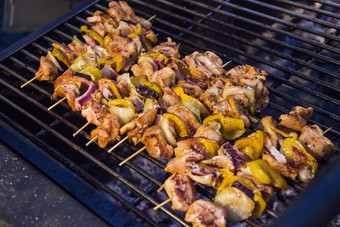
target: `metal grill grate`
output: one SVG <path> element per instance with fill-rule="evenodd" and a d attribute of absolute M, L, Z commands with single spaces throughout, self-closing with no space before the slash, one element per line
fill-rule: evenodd
<path fill-rule="evenodd" d="M 147 18 L 157 15 L 153 22 L 153 29 L 158 35 L 159 40 L 164 41 L 168 37 L 181 44 L 181 54 L 186 55 L 196 50 L 211 50 L 220 56 L 224 62 L 231 60 L 230 68 L 238 64 L 249 64 L 270 72 L 267 83 L 271 101 L 268 108 L 263 111 L 263 115 L 272 115 L 276 117 L 288 111 L 293 105 L 312 106 L 315 112 L 312 123 L 316 123 L 323 129 L 332 128 L 327 135 L 335 144 L 338 157 L 340 135 L 339 96 L 340 36 L 340 4 L 328 1 L 314 1 L 310 4 L 300 3 L 286 0 L 268 1 L 247 0 L 231 1 L 213 0 L 208 2 L 187 0 L 179 1 L 154 0 L 150 1 L 130 0 L 128 2 L 138 15 Z M 167 204 L 154 214 L 149 210 L 167 197 L 163 193 L 157 194 L 156 190 L 168 176 L 162 170 L 166 164 L 143 153 L 119 169 L 116 165 L 138 149 L 127 142 L 115 153 L 109 154 L 94 144 L 89 147 L 85 147 L 91 127 L 82 132 L 80 137 L 73 138 L 71 134 L 86 122 L 79 113 L 71 112 L 67 104 L 63 103 L 51 111 L 45 109 L 52 104 L 50 98 L 54 88 L 49 82 L 34 82 L 22 89 L 20 85 L 33 77 L 39 65 L 39 56 L 45 55 L 52 42 L 69 43 L 74 34 L 79 34 L 81 25 L 87 24 L 86 17 L 93 14 L 95 10 L 105 10 L 108 1 L 94 1 L 91 5 L 71 14 L 63 21 L 37 33 L 28 42 L 5 53 L 0 64 L 0 91 L 1 119 L 7 122 L 66 166 L 117 201 L 123 207 L 134 214 L 145 223 L 154 226 L 176 222 L 186 227 L 182 213 L 173 211 Z M 295 196 L 279 195 L 278 200 L 280 205 L 273 210 L 268 209 L 261 219 L 246 221 L 251 225 L 261 225 L 276 219 L 282 208 L 288 206 Z M 212 190 L 200 185 L 197 190 L 203 198 L 211 198 L 215 195 Z M 298 193 L 305 189 L 305 185 L 289 182 L 291 189 Z M 326 161 L 320 169 L 328 168 Z"/>

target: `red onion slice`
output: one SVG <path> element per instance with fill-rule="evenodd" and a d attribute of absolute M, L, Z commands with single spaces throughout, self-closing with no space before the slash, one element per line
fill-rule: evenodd
<path fill-rule="evenodd" d="M 80 96 L 75 99 L 75 109 L 78 111 L 80 111 L 83 105 L 88 101 L 92 99 L 91 95 L 95 92 L 96 88 L 95 83 L 93 82 L 91 82 L 88 87 L 87 91 Z"/>

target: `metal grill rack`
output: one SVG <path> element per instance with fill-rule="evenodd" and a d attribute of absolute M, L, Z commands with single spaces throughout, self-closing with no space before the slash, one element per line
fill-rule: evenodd
<path fill-rule="evenodd" d="M 266 1 L 250 0 L 228 1 L 216 0 L 208 1 L 175 0 L 171 1 L 161 0 L 142 1 L 138 0 L 127 1 L 138 15 L 147 18 L 157 15 L 153 22 L 153 30 L 159 34 L 158 39 L 164 42 L 168 36 L 181 45 L 181 54 L 186 55 L 197 50 L 203 51 L 208 50 L 215 52 L 225 62 L 231 60 L 230 68 L 238 64 L 249 64 L 270 72 L 267 83 L 270 94 L 270 106 L 263 111 L 263 115 L 272 115 L 277 118 L 280 114 L 289 112 L 291 107 L 297 105 L 313 107 L 315 113 L 312 122 L 319 125 L 322 129 L 332 128 L 326 135 L 336 144 L 336 155 L 332 158 L 338 160 L 340 132 L 339 100 L 340 82 L 339 78 L 340 54 L 340 4 L 329 1 L 309 1 L 309 4 L 286 0 Z M 47 82 L 34 82 L 20 90 L 20 85 L 33 77 L 39 65 L 40 56 L 45 55 L 52 42 L 69 43 L 74 34 L 80 35 L 79 28 L 95 10 L 106 10 L 108 1 L 92 1 L 78 8 L 9 49 L 0 56 L 0 103 L 1 107 L 0 118 L 36 144 L 65 166 L 116 201 L 112 205 L 117 205 L 129 211 L 144 224 L 153 226 L 175 223 L 185 226 L 189 225 L 183 220 L 183 213 L 173 211 L 168 204 L 155 213 L 149 212 L 151 208 L 167 198 L 163 193 L 157 194 L 156 190 L 169 175 L 162 171 L 166 163 L 149 157 L 145 152 L 121 168 L 116 165 L 138 149 L 127 142 L 111 154 L 93 144 L 89 147 L 85 147 L 91 127 L 89 127 L 74 139 L 71 134 L 86 123 L 79 113 L 72 112 L 65 102 L 51 111 L 46 110 L 52 103 L 50 99 L 53 92 L 53 85 Z M 249 225 L 257 226 L 267 224 L 276 219 L 279 211 L 269 208 L 260 220 L 247 220 Z M 213 198 L 214 192 L 200 185 L 197 190 L 203 198 Z M 289 206 L 294 198 L 284 195 L 279 195 L 278 200 L 282 207 Z M 291 189 L 303 194 L 306 185 L 289 182 Z M 321 163 L 321 172 L 329 165 L 331 161 Z"/>

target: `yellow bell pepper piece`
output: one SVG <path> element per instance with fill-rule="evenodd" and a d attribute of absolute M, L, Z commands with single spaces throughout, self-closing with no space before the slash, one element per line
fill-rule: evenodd
<path fill-rule="evenodd" d="M 267 162 L 263 160 L 259 159 L 258 160 L 252 161 L 247 163 L 247 165 L 250 169 L 250 170 L 254 177 L 258 179 L 261 183 L 273 186 L 277 188 L 283 189 L 287 189 L 287 184 L 285 180 L 275 169 L 271 168 Z"/>
<path fill-rule="evenodd" d="M 220 147 L 217 142 L 208 139 L 202 138 L 197 138 L 198 142 L 206 148 L 208 152 L 212 157 L 217 155 L 217 152 Z"/>
<path fill-rule="evenodd" d="M 211 121 L 215 121 L 221 124 L 221 133 L 224 138 L 228 140 L 232 140 L 237 138 L 239 137 L 246 131 L 244 127 L 244 122 L 240 119 L 233 118 L 229 117 L 225 117 L 221 114 L 214 114 L 204 119 L 203 124 L 204 124 L 209 126 L 209 122 Z"/>
<path fill-rule="evenodd" d="M 313 178 L 317 170 L 318 164 L 314 157 L 307 152 L 307 151 L 299 141 L 293 138 L 285 138 L 283 142 L 283 147 L 281 147 L 281 153 L 283 153 L 289 160 L 290 161 L 301 164 L 300 170 L 305 169 L 309 172 L 302 178 L 299 172 L 299 176 L 300 180 L 306 182 Z"/>
<path fill-rule="evenodd" d="M 97 84 L 97 82 L 102 76 L 102 71 L 97 68 L 93 65 L 88 65 L 86 66 L 77 72 L 81 73 L 91 76 L 92 81 L 96 82 Z"/>
<path fill-rule="evenodd" d="M 277 140 L 277 136 L 276 133 L 280 134 L 281 135 L 286 138 L 288 137 L 296 139 L 298 139 L 298 134 L 294 132 L 288 132 L 290 133 L 284 132 L 284 131 L 277 128 L 276 123 L 271 116 L 267 116 L 263 118 L 262 118 L 261 122 L 264 128 L 264 131 L 269 133 L 274 140 Z"/>
<path fill-rule="evenodd" d="M 198 100 L 184 93 L 184 91 L 182 87 L 176 87 L 172 89 L 181 99 L 181 102 L 192 102 L 196 104 L 200 111 L 204 116 L 209 116 L 210 114 L 210 113 L 204 105 Z"/>
<path fill-rule="evenodd" d="M 52 55 L 58 59 L 58 60 L 62 62 L 68 67 L 70 67 L 70 63 L 69 62 L 62 52 L 56 48 L 53 48 Z"/>
<path fill-rule="evenodd" d="M 113 81 L 110 80 L 106 78 L 101 79 L 99 80 L 104 83 L 108 83 L 109 87 L 114 94 L 117 99 L 122 99 L 122 97 L 119 92 L 116 86 L 113 82 Z"/>
<path fill-rule="evenodd" d="M 110 36 L 105 36 L 104 40 L 103 41 L 103 46 L 106 50 L 108 47 L 108 43 L 113 40 L 111 38 Z"/>
<path fill-rule="evenodd" d="M 175 129 L 179 136 L 180 137 L 187 137 L 189 134 L 186 126 L 180 118 L 173 114 L 169 113 L 166 113 L 162 115 L 165 119 L 170 120 L 174 123 Z"/>
<path fill-rule="evenodd" d="M 127 98 L 123 98 L 125 99 L 117 99 L 111 100 L 108 102 L 109 106 L 122 106 L 133 109 L 134 111 L 134 105 L 131 99 Z"/>
<path fill-rule="evenodd" d="M 97 62 L 99 66 L 100 67 L 107 65 L 114 69 L 118 74 L 123 67 L 124 63 L 124 59 L 121 55 L 117 55 L 115 56 L 108 56 L 104 58 L 99 58 L 98 57 Z"/>
<path fill-rule="evenodd" d="M 99 10 L 96 10 L 93 15 L 94 16 L 100 16 L 98 15 L 103 14 L 103 12 Z"/>
<path fill-rule="evenodd" d="M 260 155 L 263 148 L 264 142 L 264 135 L 262 131 L 259 130 L 245 138 L 238 139 L 235 143 L 234 145 L 242 152 L 246 154 L 247 156 L 253 160 L 254 160 L 258 159 Z"/>
<path fill-rule="evenodd" d="M 162 98 L 163 94 L 162 88 L 157 84 L 152 83 L 148 81 L 142 81 L 141 84 L 146 86 L 157 92 L 159 94 L 158 99 L 159 101 Z"/>
<path fill-rule="evenodd" d="M 142 34 L 142 28 L 140 24 L 139 23 L 135 32 L 129 34 L 128 37 L 128 38 L 132 39 L 137 36 Z"/>
<path fill-rule="evenodd" d="M 222 169 L 218 171 L 222 174 L 222 176 L 223 179 L 217 190 L 217 193 L 215 194 L 218 194 L 225 188 L 231 185 L 237 178 L 234 174 L 234 173 L 230 171 L 227 169 Z"/>
<path fill-rule="evenodd" d="M 102 47 L 104 42 L 103 38 L 104 37 L 102 37 L 96 32 L 90 29 L 87 29 L 89 28 L 85 25 L 84 25 L 82 26 L 81 26 L 80 30 L 85 32 L 92 38 L 96 41 L 97 41 Z"/>
<path fill-rule="evenodd" d="M 255 219 L 261 216 L 264 211 L 266 207 L 266 203 L 263 198 L 261 193 L 259 190 L 251 180 L 245 178 L 239 177 L 237 177 L 238 182 L 239 181 L 245 186 L 249 189 L 253 191 L 254 195 L 255 207 L 252 213 L 252 218 Z"/>

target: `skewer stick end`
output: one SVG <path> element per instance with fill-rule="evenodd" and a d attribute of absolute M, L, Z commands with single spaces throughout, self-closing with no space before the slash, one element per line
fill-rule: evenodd
<path fill-rule="evenodd" d="M 147 20 L 149 21 L 153 20 L 157 15 L 156 14 L 152 16 Z"/>
<path fill-rule="evenodd" d="M 330 127 L 324 131 L 323 134 L 325 134 L 333 128 L 331 127 Z"/>
<path fill-rule="evenodd" d="M 170 202 L 171 202 L 171 199 L 170 198 L 166 200 L 161 203 L 153 208 L 154 211 L 158 210 L 160 208 Z"/>
<path fill-rule="evenodd" d="M 232 60 L 229 61 L 222 65 L 222 69 L 223 68 L 232 62 L 230 61 Z"/>
<path fill-rule="evenodd" d="M 58 105 L 66 99 L 66 96 L 64 97 L 54 104 L 47 109 L 49 111 L 53 108 Z"/>
<path fill-rule="evenodd" d="M 126 159 L 120 163 L 119 162 L 119 166 L 121 166 L 125 164 L 126 162 L 130 160 L 136 156 L 144 150 L 146 149 L 145 145 L 144 147 L 137 151 Z"/>
<path fill-rule="evenodd" d="M 111 148 L 108 150 L 108 153 L 110 153 L 115 149 L 121 144 L 129 138 L 127 135 L 126 137 L 122 139 L 118 142 Z"/>
<path fill-rule="evenodd" d="M 80 133 L 84 128 L 88 126 L 91 122 L 87 122 L 84 126 L 81 127 L 78 131 L 73 134 L 73 138 L 74 137 Z"/>
<path fill-rule="evenodd" d="M 86 144 L 86 146 L 88 146 L 93 142 L 98 139 L 98 136 L 93 137 L 90 141 L 89 140 Z"/>
<path fill-rule="evenodd" d="M 29 80 L 23 84 L 22 83 L 21 88 L 25 87 L 27 85 L 32 82 L 37 78 L 35 77 L 33 77 L 33 78 Z"/>

